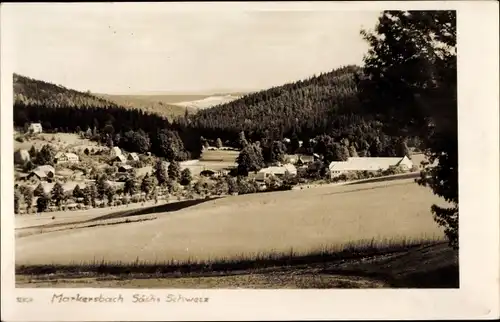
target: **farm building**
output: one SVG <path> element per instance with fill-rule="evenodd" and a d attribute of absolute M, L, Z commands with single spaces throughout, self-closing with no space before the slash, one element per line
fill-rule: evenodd
<path fill-rule="evenodd" d="M 329 168 L 330 175 L 332 178 L 349 172 L 356 171 L 370 171 L 374 172 L 387 170 L 391 167 L 399 167 L 403 170 L 406 171 L 410 170 L 413 166 L 413 162 L 406 156 L 402 157 L 352 157 L 345 161 L 335 161 L 330 163 Z"/>
<path fill-rule="evenodd" d="M 122 155 L 122 151 L 118 147 L 114 147 L 110 149 L 110 154 L 112 157 L 116 157 L 117 156 Z"/>
<path fill-rule="evenodd" d="M 74 153 L 63 152 L 59 152 L 55 155 L 54 160 L 55 160 L 57 164 L 68 163 L 78 163 L 79 161 L 79 156 Z"/>
<path fill-rule="evenodd" d="M 256 182 L 257 181 L 263 181 L 272 176 L 281 177 L 282 177 L 286 174 L 295 175 L 297 174 L 297 170 L 295 166 L 291 164 L 284 164 L 286 165 L 279 166 L 275 166 L 264 168 L 259 171 L 255 177 Z"/>
<path fill-rule="evenodd" d="M 30 155 L 28 151 L 24 149 L 20 149 L 20 150 L 15 151 L 14 156 L 14 160 L 15 164 L 23 164 L 30 160 Z"/>
<path fill-rule="evenodd" d="M 39 123 L 31 123 L 28 127 L 28 132 L 31 133 L 42 133 L 43 129 L 42 130 L 42 125 Z"/>
<path fill-rule="evenodd" d="M 127 158 L 124 155 L 120 154 L 115 156 L 114 156 L 112 160 L 114 162 L 122 163 L 126 163 L 127 162 Z"/>
<path fill-rule="evenodd" d="M 137 153 L 133 152 L 135 153 L 130 153 L 128 156 L 127 160 L 132 161 L 139 161 L 139 155 L 138 157 Z"/>
<path fill-rule="evenodd" d="M 42 165 L 44 166 L 39 166 L 32 171 L 27 177 L 27 179 L 29 179 L 35 177 L 39 179 L 40 180 L 48 180 L 54 178 L 55 174 L 55 168 L 49 165 Z"/>

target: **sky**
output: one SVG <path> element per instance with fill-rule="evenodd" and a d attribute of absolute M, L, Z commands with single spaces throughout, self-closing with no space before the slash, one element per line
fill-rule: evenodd
<path fill-rule="evenodd" d="M 374 28 L 379 11 L 297 10 L 284 6 L 258 10 L 243 6 L 183 7 L 181 2 L 174 5 L 168 3 L 128 4 L 101 3 L 97 4 L 26 4 L 12 5 L 7 13 L 14 72 L 79 90 L 101 93 L 127 94 L 168 92 L 173 93 L 199 93 L 258 90 L 301 79 L 348 64 L 361 65 L 368 46 L 359 33 L 362 28 Z"/>

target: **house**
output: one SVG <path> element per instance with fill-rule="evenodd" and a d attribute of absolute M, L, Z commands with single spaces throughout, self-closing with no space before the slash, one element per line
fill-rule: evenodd
<path fill-rule="evenodd" d="M 112 160 L 112 162 L 125 163 L 127 162 L 127 158 L 122 154 L 121 154 L 114 156 Z"/>
<path fill-rule="evenodd" d="M 295 166 L 291 164 L 286 164 L 284 165 L 278 166 L 274 166 L 261 169 L 256 175 L 255 178 L 256 181 L 264 181 L 269 178 L 273 176 L 278 177 L 282 177 L 286 174 L 292 175 L 296 175 L 297 174 L 297 170 Z"/>
<path fill-rule="evenodd" d="M 122 155 L 122 151 L 118 147 L 114 147 L 110 149 L 110 154 L 112 157 L 116 157 L 117 156 Z"/>
<path fill-rule="evenodd" d="M 20 150 L 15 151 L 14 156 L 14 160 L 15 164 L 23 164 L 30 160 L 30 155 L 28 151 L 24 149 L 20 149 Z"/>
<path fill-rule="evenodd" d="M 118 167 L 118 172 L 127 172 L 133 169 L 133 167 L 129 165 L 122 165 Z"/>
<path fill-rule="evenodd" d="M 49 165 L 42 165 L 44 166 L 39 166 L 32 171 L 27 177 L 27 179 L 31 179 L 31 178 L 35 177 L 40 180 L 49 180 L 53 179 L 55 175 L 55 168 Z"/>
<path fill-rule="evenodd" d="M 133 152 L 134 153 L 130 153 L 128 156 L 127 160 L 130 161 L 139 161 L 139 155 L 138 157 L 137 153 Z"/>
<path fill-rule="evenodd" d="M 68 163 L 78 163 L 79 161 L 79 156 L 74 153 L 63 152 L 59 152 L 55 155 L 54 159 L 57 164 Z"/>
<path fill-rule="evenodd" d="M 351 157 L 346 161 L 335 161 L 330 163 L 329 168 L 330 175 L 332 178 L 349 172 L 358 171 L 366 171 L 373 172 L 384 171 L 392 167 L 400 167 L 404 171 L 409 171 L 413 166 L 413 162 L 406 156 L 402 157 Z"/>
<path fill-rule="evenodd" d="M 36 133 L 42 133 L 43 130 L 42 127 L 41 123 L 31 123 L 28 127 L 28 132 L 31 133 L 35 134 Z"/>

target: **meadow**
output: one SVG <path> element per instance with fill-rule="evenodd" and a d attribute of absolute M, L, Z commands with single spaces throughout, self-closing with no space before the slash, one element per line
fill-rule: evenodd
<path fill-rule="evenodd" d="M 212 261 L 217 259 L 248 258 L 293 252 L 294 256 L 300 256 L 320 251 L 336 252 L 354 244 L 364 245 L 369 244 L 377 246 L 407 244 L 444 240 L 442 231 L 433 220 L 430 210 L 432 203 L 444 203 L 428 189 L 417 185 L 411 179 L 346 186 L 329 186 L 310 189 L 226 197 L 212 200 L 171 213 L 156 213 L 157 219 L 121 225 L 99 226 L 83 229 L 73 229 L 34 235 L 18 239 L 16 243 L 16 265 L 64 265 L 80 263 L 105 262 L 129 263 L 194 262 Z"/>

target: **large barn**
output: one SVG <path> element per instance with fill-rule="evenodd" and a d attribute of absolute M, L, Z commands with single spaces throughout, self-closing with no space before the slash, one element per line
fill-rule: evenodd
<path fill-rule="evenodd" d="M 330 176 L 333 178 L 349 172 L 360 171 L 369 171 L 371 172 L 384 171 L 392 167 L 400 167 L 404 171 L 410 170 L 413 166 L 413 162 L 406 156 L 402 157 L 351 157 L 346 161 L 335 161 L 330 163 L 329 168 Z"/>

